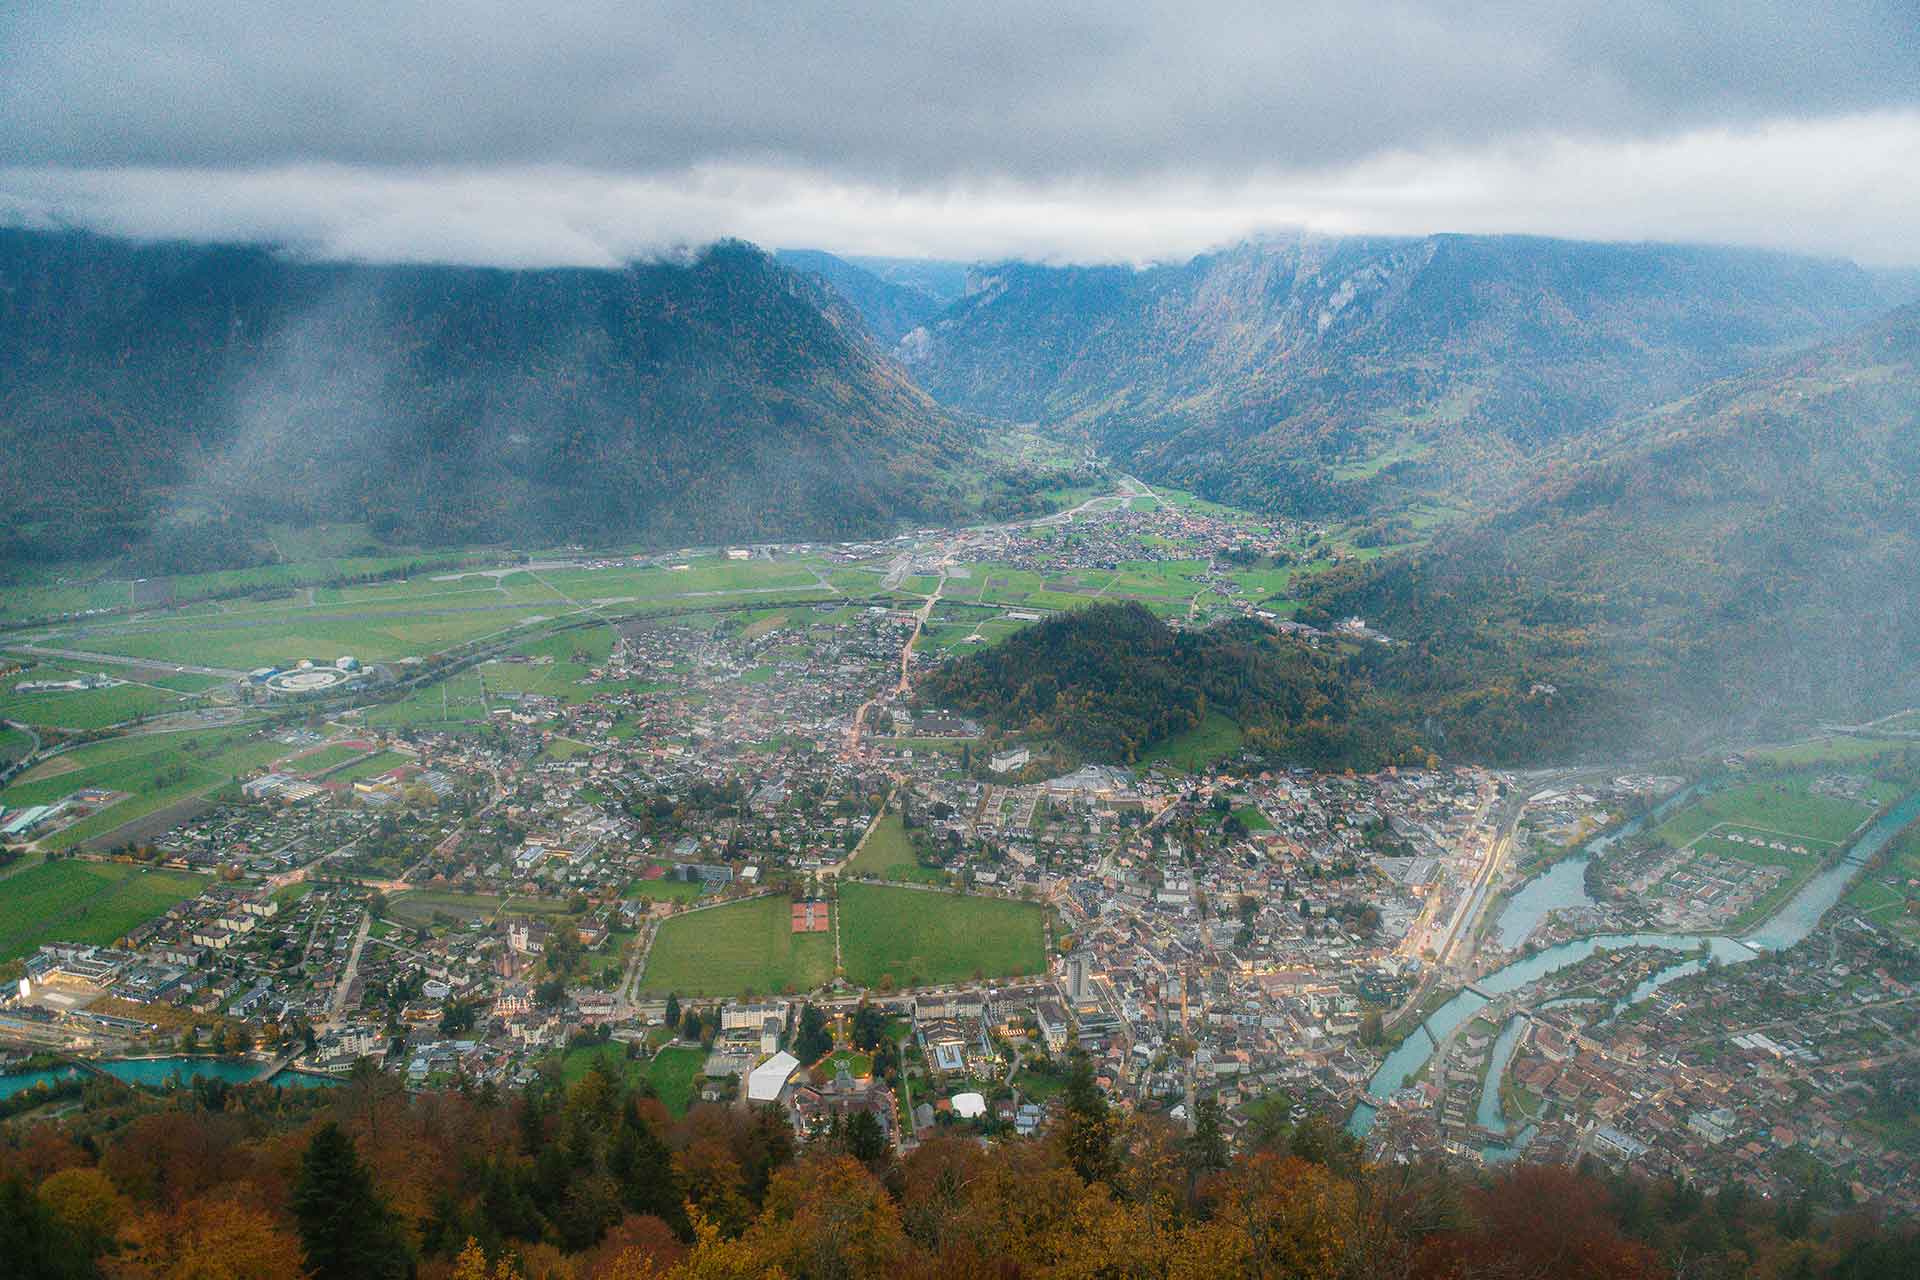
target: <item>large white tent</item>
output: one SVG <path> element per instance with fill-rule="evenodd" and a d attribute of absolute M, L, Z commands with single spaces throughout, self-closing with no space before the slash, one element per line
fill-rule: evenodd
<path fill-rule="evenodd" d="M 777 1100 L 787 1080 L 800 1065 L 798 1059 L 788 1052 L 783 1051 L 776 1054 L 757 1067 L 750 1073 L 748 1081 L 748 1100 L 754 1102 L 771 1102 Z"/>

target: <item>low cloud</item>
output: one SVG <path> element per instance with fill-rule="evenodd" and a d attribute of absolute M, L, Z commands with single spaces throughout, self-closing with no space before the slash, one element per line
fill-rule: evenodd
<path fill-rule="evenodd" d="M 1411 234 L 1453 231 L 1732 243 L 1850 257 L 1869 263 L 1920 265 L 1911 212 L 1920 206 L 1920 110 L 1700 129 L 1652 140 L 1511 139 L 1475 148 L 1399 149 L 1345 165 L 1269 172 L 1235 179 L 1168 173 L 1145 178 L 1031 181 L 1002 177 L 912 185 L 852 180 L 831 172 L 776 165 L 702 165 L 663 174 L 632 174 L 572 166 L 412 167 L 312 164 L 233 169 L 31 167 L 0 169 L 0 217 L 42 225 L 78 225 L 132 237 L 270 241 L 314 257 L 510 266 L 602 266 L 679 251 L 730 235 L 767 245 L 903 256 L 1127 262 L 1175 259 L 1266 231 L 1297 227 L 1330 233 Z"/>

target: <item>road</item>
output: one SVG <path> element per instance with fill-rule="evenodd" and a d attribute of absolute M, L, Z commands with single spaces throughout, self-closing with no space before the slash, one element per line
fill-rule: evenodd
<path fill-rule="evenodd" d="M 327 1020 L 329 1024 L 337 1024 L 341 1019 L 348 994 L 356 978 L 364 947 L 369 935 L 372 921 L 371 911 L 363 909 L 355 940 L 347 963 L 330 999 Z"/>
<path fill-rule="evenodd" d="M 133 658 L 81 650 L 21 644 L 7 645 L 11 651 L 84 662 L 135 667 L 150 670 L 166 670 L 229 679 L 239 678 L 247 674 L 236 670 Z"/>

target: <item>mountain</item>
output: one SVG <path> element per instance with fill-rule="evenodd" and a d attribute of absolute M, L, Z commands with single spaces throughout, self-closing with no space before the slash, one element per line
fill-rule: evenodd
<path fill-rule="evenodd" d="M 1356 614 L 1407 643 L 1386 683 L 1424 699 L 1455 750 L 1482 751 L 1528 743 L 1563 754 L 1610 747 L 1698 745 L 1724 733 L 1768 737 L 1818 720 L 1855 722 L 1920 702 L 1920 415 L 1920 307 L 1906 307 L 1842 339 L 1716 384 L 1545 453 L 1523 486 L 1499 510 L 1444 533 L 1427 550 L 1337 572 L 1311 586 L 1302 619 L 1313 622 Z"/>
<path fill-rule="evenodd" d="M 946 305 L 946 300 L 916 285 L 888 279 L 856 263 L 819 250 L 779 250 L 775 256 L 780 263 L 796 271 L 815 276 L 857 312 L 873 337 L 888 348 L 896 344 L 905 334 L 928 321 Z"/>
<path fill-rule="evenodd" d="M 1838 263 L 1735 249 L 1581 243 L 1518 237 L 1326 238 L 1303 235 L 1251 243 L 1175 265 L 1136 268 L 1005 265 L 977 271 L 967 296 L 901 342 L 898 352 L 916 378 L 941 402 L 990 416 L 1043 423 L 1083 435 L 1139 474 L 1244 505 L 1308 515 L 1355 515 L 1423 495 L 1467 496 L 1499 489 L 1516 459 L 1745 369 L 1771 354 L 1838 334 L 1887 308 L 1898 279 Z"/>
<path fill-rule="evenodd" d="M 969 263 L 947 260 L 849 255 L 846 260 L 887 282 L 918 291 L 934 299 L 941 309 L 959 300 L 966 293 L 973 266 Z"/>
<path fill-rule="evenodd" d="M 248 532 L 266 521 L 366 520 L 381 537 L 430 544 L 498 539 L 684 542 L 864 535 L 961 511 L 956 471 L 973 456 L 974 428 L 930 401 L 872 342 L 836 295 L 749 245 L 724 242 L 684 261 L 636 263 L 618 270 L 512 270 L 307 262 L 264 247 L 128 243 L 80 233 L 0 230 L 0 411 L 2 560 L 112 555 L 141 544 L 153 527 L 208 543 L 211 558 L 246 558 Z"/>

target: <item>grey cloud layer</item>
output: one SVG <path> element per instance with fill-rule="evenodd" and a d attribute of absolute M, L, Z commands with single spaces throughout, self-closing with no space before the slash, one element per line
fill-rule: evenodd
<path fill-rule="evenodd" d="M 0 19 L 0 157 L 23 167 L 520 166 L 553 164 L 653 174 L 712 164 L 782 165 L 858 181 L 911 185 L 1002 179 L 1033 183 L 1182 174 L 1218 177 L 1351 163 L 1387 150 L 1478 146 L 1530 135 L 1639 138 L 1704 126 L 1897 108 L 1920 102 L 1920 8 L 1910 0 L 1840 0 L 1816 5 L 1759 0 L 1538 0 L 1506 4 L 1414 4 L 1367 0 L 1280 4 L 841 3 L 837 4 L 621 3 L 295 4 L 207 0 L 78 0 L 5 6 Z"/>

